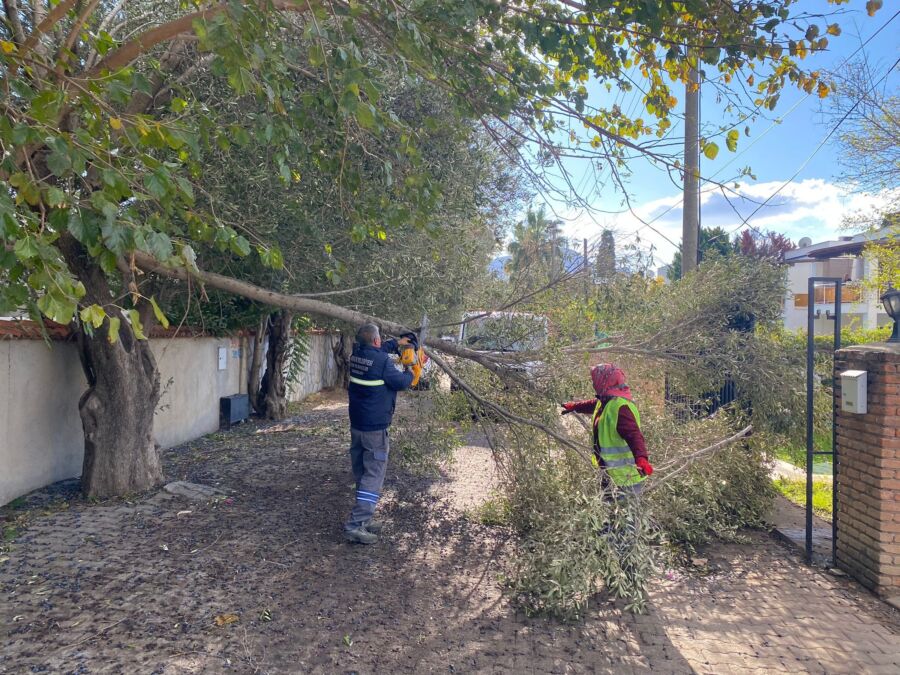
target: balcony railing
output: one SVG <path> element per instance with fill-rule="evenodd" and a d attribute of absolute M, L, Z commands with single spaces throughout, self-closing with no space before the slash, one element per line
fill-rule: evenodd
<path fill-rule="evenodd" d="M 842 303 L 859 303 L 865 301 L 863 289 L 857 285 L 848 285 L 842 287 L 841 296 Z M 814 301 L 816 305 L 823 304 L 835 304 L 835 288 L 833 285 L 816 287 Z M 809 293 L 794 293 L 793 295 L 795 308 L 807 308 L 809 305 Z"/>

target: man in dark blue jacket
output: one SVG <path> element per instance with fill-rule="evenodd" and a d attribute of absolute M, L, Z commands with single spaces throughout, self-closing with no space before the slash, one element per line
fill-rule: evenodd
<path fill-rule="evenodd" d="M 389 354 L 398 350 L 398 342 L 392 339 L 382 343 L 379 328 L 373 324 L 366 324 L 359 329 L 350 362 L 349 411 L 351 430 L 351 464 L 356 484 L 356 503 L 345 525 L 345 538 L 354 543 L 374 544 L 381 526 L 372 519 L 384 482 L 389 450 L 388 430 L 394 412 L 397 392 L 409 388 L 414 374 L 395 365 Z"/>

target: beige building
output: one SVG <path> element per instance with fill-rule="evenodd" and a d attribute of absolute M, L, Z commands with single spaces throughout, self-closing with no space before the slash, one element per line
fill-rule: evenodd
<path fill-rule="evenodd" d="M 808 239 L 800 240 L 801 247 L 785 253 L 784 262 L 787 266 L 787 293 L 785 298 L 783 314 L 785 327 L 790 330 L 806 330 L 808 307 L 812 304 L 815 317 L 815 334 L 827 334 L 833 331 L 833 319 L 836 306 L 834 284 L 820 284 L 810 297 L 808 282 L 809 277 L 835 277 L 843 280 L 841 318 L 842 326 L 872 329 L 887 324 L 889 319 L 876 293 L 863 289 L 861 282 L 873 275 L 875 262 L 861 255 L 865 246 L 868 242 L 885 240 L 886 236 L 883 230 L 878 232 L 842 237 L 836 240 L 814 244 Z"/>

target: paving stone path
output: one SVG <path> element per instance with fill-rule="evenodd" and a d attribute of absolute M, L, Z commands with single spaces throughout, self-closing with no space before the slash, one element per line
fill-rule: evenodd
<path fill-rule="evenodd" d="M 517 615 L 506 602 L 496 581 L 507 546 L 505 533 L 468 522 L 462 511 L 482 497 L 491 471 L 486 449 L 467 448 L 451 476 L 432 482 L 393 472 L 383 506 L 388 525 L 383 541 L 374 547 L 351 547 L 340 540 L 340 521 L 350 504 L 344 405 L 325 398 L 318 408 L 266 434 L 248 426 L 165 453 L 166 477 L 214 487 L 226 493 L 203 502 L 192 501 L 162 491 L 126 502 L 90 505 L 63 491 L 64 503 L 46 498 L 22 514 L 23 530 L 0 561 L 0 602 L 0 673 L 333 673 L 633 673 L 900 673 L 900 623 L 897 613 L 848 580 L 808 567 L 767 533 L 751 533 L 747 544 L 714 545 L 701 554 L 709 560 L 701 572 L 671 571 L 656 583 L 649 614 L 633 617 L 614 604 L 600 602 L 583 624 L 569 625 Z"/>

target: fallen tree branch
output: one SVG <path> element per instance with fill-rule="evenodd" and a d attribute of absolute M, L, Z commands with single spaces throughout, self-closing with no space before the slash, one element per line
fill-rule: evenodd
<path fill-rule="evenodd" d="M 386 333 L 397 335 L 414 331 L 400 324 L 375 317 L 337 305 L 306 297 L 279 293 L 230 277 L 200 270 L 190 270 L 183 266 L 171 267 L 165 265 L 146 253 L 135 250 L 133 254 L 136 265 L 145 271 L 180 280 L 194 279 L 215 288 L 268 305 L 343 321 L 356 326 L 371 322 L 377 325 Z M 514 372 L 484 353 L 465 348 L 449 341 L 428 337 L 425 343 L 437 350 L 476 362 L 504 379 L 516 379 Z"/>
<path fill-rule="evenodd" d="M 396 335 L 411 331 L 408 327 L 353 310 L 311 298 L 278 293 L 234 278 L 200 270 L 189 270 L 185 267 L 168 267 L 146 253 L 135 251 L 133 255 L 136 265 L 145 270 L 175 279 L 186 280 L 196 279 L 215 288 L 269 305 L 344 321 L 357 326 L 367 323 L 374 323 L 386 332 Z M 425 338 L 425 344 L 433 349 L 427 349 L 428 356 L 469 396 L 480 404 L 508 421 L 532 427 L 577 453 L 587 462 L 591 462 L 591 452 L 538 421 L 519 416 L 477 394 L 452 368 L 435 350 L 473 361 L 504 378 L 509 378 L 513 376 L 509 369 L 484 354 L 441 339 Z M 647 488 L 652 489 L 682 471 L 698 458 L 727 446 L 748 435 L 753 427 L 749 425 L 734 436 L 680 458 L 660 468 L 663 472 L 678 463 L 682 466 Z"/>
<path fill-rule="evenodd" d="M 657 488 L 668 480 L 682 472 L 698 460 L 706 456 L 733 444 L 739 440 L 746 437 L 751 433 L 753 429 L 752 425 L 748 425 L 735 434 L 712 445 L 698 450 L 685 456 L 679 457 L 657 468 L 656 472 L 664 473 L 673 467 L 678 467 L 656 480 L 648 487 L 647 491 Z"/>
<path fill-rule="evenodd" d="M 512 422 L 533 427 L 575 452 L 590 464 L 591 460 L 591 453 L 575 443 L 538 421 L 518 416 L 495 403 L 482 397 L 473 390 L 463 379 L 459 377 L 445 361 L 431 350 L 426 350 L 429 356 L 451 379 L 458 386 L 470 397 L 487 409 L 491 410 L 502 417 Z"/>

